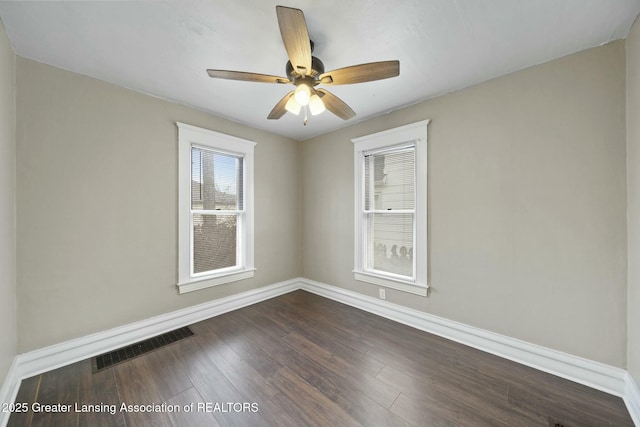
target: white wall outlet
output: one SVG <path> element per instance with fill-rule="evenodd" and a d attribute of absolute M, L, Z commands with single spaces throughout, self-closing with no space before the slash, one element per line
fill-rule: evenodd
<path fill-rule="evenodd" d="M 379 298 L 385 300 L 386 298 L 386 290 L 384 288 L 380 288 L 379 291 Z"/>

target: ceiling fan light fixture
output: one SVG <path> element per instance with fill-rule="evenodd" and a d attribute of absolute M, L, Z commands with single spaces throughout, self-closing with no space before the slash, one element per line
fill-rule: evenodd
<path fill-rule="evenodd" d="M 301 105 L 295 100 L 295 95 L 291 95 L 293 96 L 290 96 L 285 106 L 285 109 L 289 112 L 295 115 L 299 114 L 301 109 Z"/>
<path fill-rule="evenodd" d="M 311 90 L 308 85 L 304 83 L 300 83 L 295 90 L 294 95 L 295 100 L 299 105 L 304 106 L 308 105 L 310 101 L 311 95 Z"/>
<path fill-rule="evenodd" d="M 309 109 L 312 115 L 316 115 L 320 114 L 326 110 L 326 108 L 323 102 L 320 97 L 317 93 L 315 93 L 310 97 L 309 102 Z"/>
<path fill-rule="evenodd" d="M 323 88 L 315 89 L 318 84 L 333 85 L 342 85 L 375 81 L 398 76 L 400 63 L 396 60 L 372 62 L 349 66 L 327 72 L 321 60 L 313 56 L 314 44 L 310 38 L 303 11 L 299 9 L 285 6 L 276 6 L 276 11 L 280 33 L 288 58 L 285 68 L 287 77 L 283 77 L 249 72 L 212 69 L 207 69 L 208 75 L 213 78 L 253 82 L 291 84 L 295 86 L 294 90 L 284 95 L 273 108 L 267 117 L 270 121 L 280 119 L 287 111 L 297 116 L 304 108 L 304 122 L 306 126 L 308 113 L 315 115 L 321 114 L 326 109 L 343 120 L 349 120 L 357 114 L 343 101 Z"/>

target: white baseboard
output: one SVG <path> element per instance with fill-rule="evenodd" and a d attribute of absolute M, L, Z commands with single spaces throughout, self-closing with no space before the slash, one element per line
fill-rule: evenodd
<path fill-rule="evenodd" d="M 13 402 L 23 379 L 140 341 L 162 333 L 300 289 L 352 306 L 401 323 L 567 379 L 623 398 L 636 425 L 640 426 L 640 391 L 633 379 L 625 370 L 536 345 L 374 298 L 302 277 L 290 280 L 190 307 L 138 322 L 50 346 L 16 356 L 0 392 L 0 402 Z M 0 426 L 5 426 L 10 414 L 0 413 Z"/>
<path fill-rule="evenodd" d="M 640 388 L 631 375 L 627 373 L 625 378 L 626 386 L 626 391 L 624 399 L 625 403 L 634 422 L 635 426 L 640 426 Z"/>
<path fill-rule="evenodd" d="M 308 291 L 361 309 L 398 322 L 478 349 L 588 386 L 621 397 L 625 396 L 625 370 L 540 346 L 419 311 L 378 299 L 308 279 L 300 278 L 301 288 Z"/>

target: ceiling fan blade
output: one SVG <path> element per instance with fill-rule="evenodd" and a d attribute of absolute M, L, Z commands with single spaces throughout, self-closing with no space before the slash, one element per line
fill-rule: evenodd
<path fill-rule="evenodd" d="M 325 106 L 327 109 L 342 119 L 347 120 L 355 116 L 356 114 L 346 103 L 336 96 L 329 92 L 323 89 L 318 89 L 316 90 Z"/>
<path fill-rule="evenodd" d="M 255 73 L 235 71 L 207 69 L 207 72 L 210 77 L 215 78 L 234 80 L 267 83 L 292 83 L 289 79 L 282 77 Z"/>
<path fill-rule="evenodd" d="M 289 98 L 294 95 L 294 90 L 288 93 L 277 103 L 269 114 L 267 118 L 276 120 L 282 117 L 287 111 L 285 107 Z"/>
<path fill-rule="evenodd" d="M 276 6 L 277 16 L 282 39 L 290 61 L 294 70 L 302 76 L 311 74 L 312 69 L 311 48 L 311 44 L 304 15 L 302 11 L 298 9 L 281 6 Z"/>
<path fill-rule="evenodd" d="M 320 75 L 319 80 L 322 84 L 331 85 L 361 83 L 395 77 L 399 75 L 399 60 L 393 60 L 391 61 L 385 61 L 361 64 L 347 67 L 327 72 Z"/>

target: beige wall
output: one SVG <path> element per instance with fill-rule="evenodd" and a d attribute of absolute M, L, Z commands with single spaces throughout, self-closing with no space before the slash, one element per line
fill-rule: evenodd
<path fill-rule="evenodd" d="M 17 352 L 16 301 L 16 262 L 15 217 L 15 155 L 16 149 L 15 126 L 15 56 L 6 35 L 2 22 L 0 20 L 0 326 L 0 383 L 1 385 Z"/>
<path fill-rule="evenodd" d="M 23 352 L 243 291 L 300 276 L 299 225 L 300 188 L 297 165 L 299 146 L 297 142 L 214 117 L 208 114 L 25 59 L 17 58 L 17 157 L 18 325 L 18 351 Z M 255 263 L 257 270 L 254 278 L 178 296 L 175 287 L 177 276 L 177 121 L 187 123 L 255 141 Z"/>
<path fill-rule="evenodd" d="M 625 44 L 619 41 L 509 75 L 304 142 L 302 146 L 303 276 L 376 297 L 377 287 L 353 280 L 353 153 L 352 138 L 425 119 L 433 119 L 429 127 L 429 259 L 430 297 L 424 298 L 388 289 L 387 300 L 488 330 L 619 367 L 626 366 L 626 218 L 625 125 Z"/>
<path fill-rule="evenodd" d="M 627 146 L 628 214 L 627 218 L 628 236 L 628 369 L 636 382 L 640 385 L 640 118 L 640 21 L 636 21 L 629 35 L 626 43 L 627 55 Z"/>

